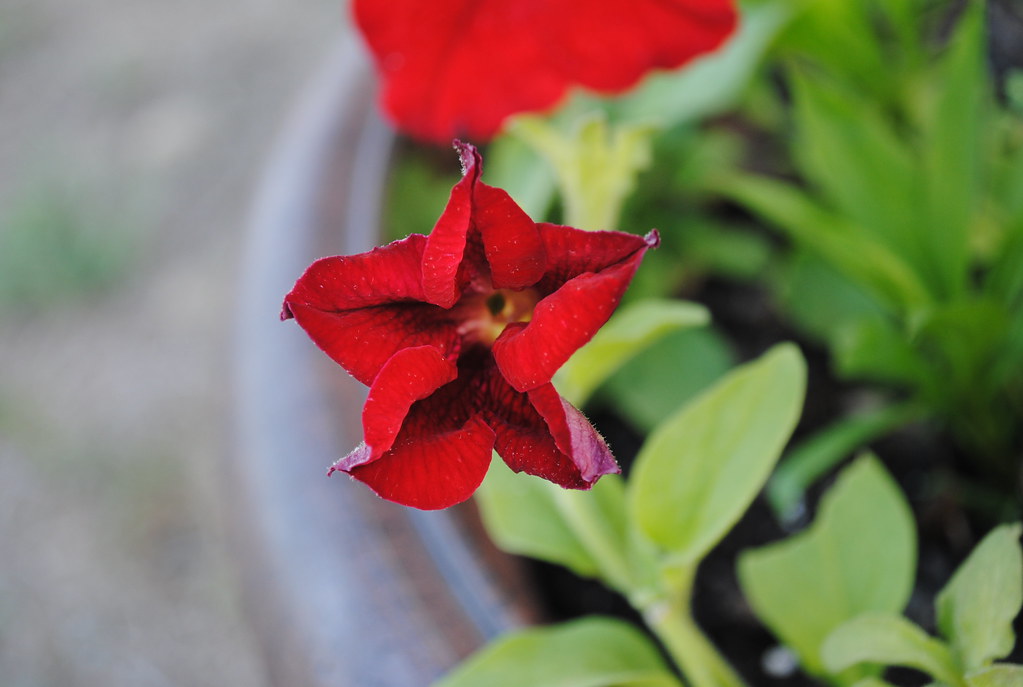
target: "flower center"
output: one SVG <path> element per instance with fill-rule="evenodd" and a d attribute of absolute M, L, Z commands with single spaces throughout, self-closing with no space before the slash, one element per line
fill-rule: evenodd
<path fill-rule="evenodd" d="M 539 294 L 533 289 L 518 291 L 502 289 L 486 294 L 481 294 L 465 304 L 467 312 L 460 333 L 464 336 L 468 336 L 489 346 L 498 338 L 508 324 L 519 322 L 528 322 L 531 318 L 536 304 L 539 300 Z"/>

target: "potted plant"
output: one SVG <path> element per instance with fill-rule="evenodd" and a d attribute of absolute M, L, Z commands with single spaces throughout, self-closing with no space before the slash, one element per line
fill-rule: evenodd
<path fill-rule="evenodd" d="M 909 666 L 946 685 L 1018 684 L 1019 668 L 991 663 L 1011 652 L 1020 574 L 1018 528 L 996 528 L 952 576 L 980 532 L 940 556 L 944 570 L 923 572 L 937 601 L 939 640 L 902 617 L 916 574 L 917 528 L 906 499 L 877 458 L 862 457 L 840 473 L 807 531 L 767 548 L 763 530 L 750 539 L 722 540 L 737 522 L 744 538 L 766 512 L 741 519 L 773 472 L 767 493 L 783 525 L 805 522 L 806 491 L 841 458 L 911 421 L 960 419 L 953 400 L 1012 397 L 1018 390 L 1016 214 L 1012 178 L 1020 156 L 1018 114 L 987 104 L 983 65 L 983 13 L 974 5 L 954 20 L 951 37 L 919 28 L 920 7 L 878 9 L 854 1 L 833 13 L 772 3 L 746 8 L 741 31 L 720 53 L 677 74 L 651 78 L 629 96 L 605 103 L 577 97 L 550 119 L 495 117 L 489 105 L 465 110 L 457 125 L 484 138 L 503 125 L 510 133 L 487 150 L 488 170 L 535 219 L 545 213 L 556 183 L 562 222 L 587 227 L 618 226 L 648 210 L 661 218 L 678 193 L 707 209 L 663 232 L 676 240 L 645 257 L 630 304 L 561 369 L 554 384 L 569 401 L 609 410 L 646 436 L 627 483 L 610 473 L 567 404 L 556 422 L 539 364 L 515 362 L 513 335 L 538 326 L 565 283 L 510 276 L 494 293 L 464 288 L 461 298 L 399 291 L 399 298 L 465 314 L 470 294 L 491 323 L 525 303 L 488 341 L 504 379 L 530 402 L 591 492 L 570 492 L 493 468 L 479 496 L 489 533 L 504 549 L 559 563 L 622 593 L 692 685 L 737 685 L 755 678 L 763 650 L 780 640 L 770 675 L 789 674 L 796 664 L 819 681 L 877 686 L 885 665 Z M 431 477 L 407 479 L 371 466 L 394 451 L 376 447 L 383 418 L 397 417 L 387 442 L 407 431 L 410 408 L 473 368 L 460 359 L 462 348 L 402 352 L 426 370 L 402 411 L 370 410 L 392 396 L 383 369 L 398 353 L 357 352 L 382 358 L 365 374 L 311 318 L 298 319 L 325 351 L 372 388 L 360 430 L 353 408 L 362 403 L 358 384 L 328 372 L 331 363 L 266 320 L 267 307 L 286 293 L 285 316 L 304 308 L 344 315 L 316 298 L 341 264 L 350 285 L 353 266 L 375 243 L 392 137 L 372 112 L 372 79 L 364 62 L 355 76 L 328 76 L 267 185 L 254 228 L 241 326 L 238 480 L 250 574 L 273 575 L 274 584 L 259 583 L 265 642 L 278 682 L 416 684 L 433 679 L 480 642 L 536 617 L 535 605 L 513 606 L 523 582 L 482 538 L 464 537 L 474 513 L 422 512 L 386 505 L 355 484 L 322 480 L 308 461 L 349 472 L 389 499 L 429 509 L 448 504 Z M 443 684 L 520 684 L 565 678 L 676 685 L 676 675 L 642 634 L 615 621 L 585 620 L 563 628 L 524 631 L 476 657 Z M 802 426 L 803 442 L 774 470 L 801 413 L 807 367 L 795 346 L 766 349 L 762 332 L 742 342 L 747 364 L 731 372 L 721 333 L 691 336 L 708 318 L 700 306 L 640 297 L 691 294 L 720 307 L 728 279 L 742 281 L 741 318 L 713 312 L 726 332 L 750 334 L 750 303 L 780 309 L 778 330 L 809 347 L 815 410 L 832 405 L 831 416 Z M 408 91 L 400 92 L 403 34 L 379 29 L 388 15 L 361 1 L 359 19 L 385 71 L 393 68 L 386 97 L 390 115 L 420 137 L 439 138 L 454 107 L 443 88 L 429 108 L 408 110 Z M 933 494 L 943 474 L 980 474 L 979 489 L 1018 477 L 1018 431 L 999 434 L 971 420 L 1002 456 L 998 471 L 963 462 L 975 440 L 946 422 L 963 440 L 942 464 L 916 458 L 909 469 L 926 471 L 927 496 L 910 493 L 919 516 L 957 494 L 954 486 Z M 463 207 L 487 250 L 482 274 L 499 275 L 501 245 L 489 243 L 482 207 L 505 207 L 479 177 L 479 156 L 462 146 L 463 174 L 432 236 L 438 236 Z M 754 659 L 729 666 L 728 625 L 699 607 L 717 583 L 706 570 L 735 567 L 738 545 L 738 586 L 728 593 L 759 634 Z M 899 202 L 859 210 L 906 179 L 924 214 L 964 241 L 936 243 L 913 233 L 900 245 L 878 230 L 908 221 Z M 959 522 L 989 523 L 1018 517 L 1019 501 L 1012 488 L 978 493 L 987 510 L 954 505 Z M 795 63 L 781 76 L 792 89 L 792 108 L 764 80 L 743 88 L 770 44 Z M 486 404 L 458 419 L 459 446 L 507 429 Z M 831 358 L 843 374 L 873 383 L 828 382 L 839 400 L 816 401 Z M 693 131 L 692 123 L 724 107 L 747 92 L 742 114 Z M 588 269 L 595 279 L 657 243 L 636 238 L 635 249 Z M 751 224 L 750 211 L 785 230 L 791 243 L 781 248 Z M 552 476 L 553 469 L 526 465 L 505 438 L 496 448 L 513 468 Z M 391 243 L 389 255 L 427 254 L 440 238 Z M 771 132 L 789 121 L 799 135 L 790 162 Z M 756 144 L 775 152 L 755 174 L 740 154 Z M 852 56 L 819 43 L 821 34 L 869 46 Z M 810 192 L 763 176 L 794 171 L 809 183 Z M 993 280 L 976 296 L 965 287 L 963 269 Z M 313 257 L 352 254 L 310 269 L 292 289 L 291 283 Z M 894 54 L 887 79 L 869 79 L 876 62 Z M 879 383 L 909 389 L 904 402 L 891 403 Z M 678 373 L 680 358 L 697 362 L 704 379 Z M 926 604 L 917 603 L 909 617 L 926 626 Z M 390 192 L 407 194 L 409 178 L 398 174 Z M 841 553 L 842 571 L 829 567 L 828 551 Z M 338 461 L 365 431 L 366 446 Z M 659 126 L 640 121 L 652 111 L 665 117 Z M 538 227 L 548 249 L 557 230 Z M 459 331 L 476 331 L 477 320 L 462 318 Z M 835 95 L 819 74 L 837 74 Z M 986 236 L 1001 252 L 973 244 Z M 961 144 L 962 127 L 978 135 Z"/>

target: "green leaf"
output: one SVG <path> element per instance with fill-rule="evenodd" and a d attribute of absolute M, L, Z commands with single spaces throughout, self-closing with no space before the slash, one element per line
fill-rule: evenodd
<path fill-rule="evenodd" d="M 535 476 L 514 473 L 496 458 L 482 486 L 476 495 L 485 527 L 493 540 L 503 550 L 563 565 L 583 577 L 598 577 L 611 587 L 629 595 L 654 577 L 656 570 L 649 547 L 643 548 L 629 532 L 626 517 L 624 483 L 618 475 L 605 475 L 589 491 L 567 490 Z"/>
<path fill-rule="evenodd" d="M 984 299 L 972 299 L 942 306 L 931 311 L 920 320 L 915 333 L 920 341 L 927 342 L 930 355 L 942 378 L 936 391 L 949 395 L 959 394 L 965 397 L 989 387 L 1001 387 L 1005 384 L 1004 371 L 991 363 L 999 361 L 1005 355 L 1001 349 L 1016 316 L 1003 304 Z M 1013 369 L 1019 369 L 1018 359 L 1011 362 Z"/>
<path fill-rule="evenodd" d="M 900 329 L 898 324 L 887 318 L 876 317 L 849 322 L 834 332 L 831 343 L 835 358 L 834 365 L 838 374 L 843 378 L 878 381 L 889 384 L 913 387 L 928 377 L 930 371 L 915 348 L 911 345 L 909 335 Z"/>
<path fill-rule="evenodd" d="M 893 687 L 891 684 L 881 679 L 874 677 L 869 677 L 856 681 L 851 687 Z"/>
<path fill-rule="evenodd" d="M 1023 604 L 1023 556 L 1018 539 L 1023 528 L 1018 524 L 1000 526 L 986 536 L 957 571 L 935 600 L 938 625 L 943 635 L 951 641 L 964 669 L 970 671 L 983 667 L 991 661 L 1005 656 L 1013 649 L 1015 638 L 1012 623 Z"/>
<path fill-rule="evenodd" d="M 680 251 L 685 257 L 690 269 L 709 272 L 735 281 L 758 281 L 762 279 L 772 260 L 775 249 L 764 234 L 736 228 L 710 219 L 700 219 L 686 224 L 683 232 L 679 232 Z"/>
<path fill-rule="evenodd" d="M 843 623 L 867 611 L 899 613 L 907 601 L 913 585 L 916 554 L 915 524 L 905 497 L 877 459 L 866 455 L 844 470 L 823 499 L 815 522 L 805 531 L 786 540 L 741 554 L 738 569 L 741 587 L 760 619 L 787 645 L 798 654 L 805 669 L 816 676 L 826 673 L 820 658 L 820 646 L 829 633 Z"/>
<path fill-rule="evenodd" d="M 865 613 L 841 625 L 830 633 L 821 648 L 821 659 L 829 672 L 835 674 L 861 663 L 875 663 L 884 666 L 901 666 L 921 670 L 941 682 L 952 686 L 961 683 L 954 657 L 948 647 L 942 642 L 929 636 L 916 625 L 899 615 L 884 613 Z"/>
<path fill-rule="evenodd" d="M 968 687 L 1023 687 L 1023 666 L 1012 664 L 995 664 L 987 668 L 975 673 L 966 676 L 966 683 Z"/>
<path fill-rule="evenodd" d="M 710 322 L 709 312 L 703 306 L 673 299 L 649 299 L 630 304 L 620 309 L 594 337 L 591 341 L 578 351 L 559 371 L 555 379 L 555 384 L 560 393 L 574 405 L 582 405 L 589 398 L 590 394 L 629 359 L 671 331 L 685 328 L 704 326 Z"/>
<path fill-rule="evenodd" d="M 785 456 L 768 483 L 767 497 L 776 514 L 783 520 L 792 520 L 799 509 L 806 490 L 818 479 L 838 464 L 841 460 L 866 444 L 917 417 L 921 411 L 916 405 L 907 403 L 876 408 L 839 420 L 800 443 Z"/>
<path fill-rule="evenodd" d="M 870 12 L 873 8 L 871 3 L 860 0 L 845 2 L 822 2 L 811 0 L 796 1 L 792 3 L 802 10 L 782 36 L 781 47 L 785 54 L 795 53 L 800 56 L 828 66 L 832 72 L 862 88 L 870 88 L 878 97 L 891 87 L 891 59 L 881 51 L 881 42 L 875 39 Z M 904 0 L 899 2 L 881 4 L 909 4 Z"/>
<path fill-rule="evenodd" d="M 932 79 L 938 90 L 935 100 L 925 111 L 927 115 L 923 123 L 922 160 L 922 179 L 925 183 L 925 192 L 921 206 L 925 215 L 913 226 L 917 233 L 917 243 L 927 251 L 934 281 L 941 285 L 945 298 L 956 298 L 967 285 L 970 264 L 969 231 L 981 185 L 981 157 L 984 152 L 983 136 L 992 123 L 986 115 L 991 96 L 987 79 L 985 33 L 985 2 L 968 2 L 950 44 Z"/>
<path fill-rule="evenodd" d="M 596 577 L 600 568 L 584 545 L 563 520 L 548 488 L 549 484 L 542 479 L 514 473 L 496 456 L 483 483 L 476 493 L 476 501 L 480 508 L 483 521 L 489 535 L 501 549 L 512 553 L 529 556 L 562 565 L 585 577 Z M 606 477 L 598 482 L 597 487 L 607 481 Z"/>
<path fill-rule="evenodd" d="M 782 343 L 755 361 L 736 369 L 666 421 L 648 438 L 637 457 L 629 483 L 628 506 L 632 519 L 647 538 L 670 553 L 674 563 L 697 563 L 736 522 L 762 487 L 801 415 L 806 379 L 805 363 L 796 346 Z"/>
<path fill-rule="evenodd" d="M 928 304 L 932 299 L 923 284 L 905 259 L 858 228 L 851 220 L 828 209 L 799 189 L 789 184 L 759 176 L 739 173 L 720 174 L 712 180 L 716 190 L 732 198 L 774 225 L 800 246 L 819 256 L 883 304 L 901 310 L 908 310 Z"/>
<path fill-rule="evenodd" d="M 851 322 L 882 317 L 886 314 L 880 303 L 859 285 L 841 273 L 832 265 L 816 255 L 812 255 L 805 250 L 795 250 L 793 255 L 782 263 L 781 269 L 771 275 L 774 279 L 771 284 L 774 295 L 781 304 L 787 316 L 802 330 L 821 342 L 828 342 L 836 331 Z"/>
<path fill-rule="evenodd" d="M 607 618 L 591 617 L 547 628 L 529 629 L 501 638 L 472 656 L 453 672 L 435 683 L 433 687 L 578 687 L 681 687 L 680 683 L 669 671 L 656 647 L 638 629 L 624 622 Z"/>
<path fill-rule="evenodd" d="M 859 231 L 864 233 L 909 264 L 916 264 L 920 257 L 913 233 L 916 207 L 912 200 L 917 194 L 917 179 L 910 150 L 891 128 L 875 101 L 838 87 L 834 81 L 806 70 L 792 70 L 796 140 L 794 154 L 803 173 Z"/>
<path fill-rule="evenodd" d="M 726 340 L 711 327 L 696 329 L 683 329 L 668 334 L 644 350 L 643 355 L 633 357 L 612 375 L 598 395 L 605 402 L 612 404 L 623 417 L 642 431 L 649 433 L 684 404 L 713 383 L 734 366 L 733 356 Z"/>
<path fill-rule="evenodd" d="M 566 225 L 593 230 L 618 228 L 622 205 L 635 186 L 637 175 L 651 164 L 651 142 L 655 129 L 645 122 L 609 124 L 606 112 L 595 108 L 566 125 L 535 115 L 518 115 L 507 124 L 507 131 L 530 146 L 552 166 L 560 190 Z"/>
<path fill-rule="evenodd" d="M 397 164 L 393 165 L 387 187 L 387 201 L 383 205 L 384 235 L 391 240 L 398 240 L 412 233 L 429 234 L 443 210 L 456 175 L 438 173 L 430 158 L 421 149 L 412 149 L 401 155 Z M 393 199 L 402 199 L 398 203 Z"/>
<path fill-rule="evenodd" d="M 487 148 L 486 173 L 486 183 L 505 190 L 530 217 L 537 221 L 545 218 L 554 198 L 556 188 L 554 171 L 538 152 L 514 136 L 500 135 Z"/>

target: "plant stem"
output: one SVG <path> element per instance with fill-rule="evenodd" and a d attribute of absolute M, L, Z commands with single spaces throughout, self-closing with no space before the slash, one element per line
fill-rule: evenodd
<path fill-rule="evenodd" d="M 688 682 L 694 687 L 745 687 L 745 683 L 699 628 L 692 617 L 690 602 L 695 565 L 677 571 L 680 577 L 672 581 L 673 599 L 662 599 L 646 608 L 643 613 L 645 621 L 662 642 Z"/>

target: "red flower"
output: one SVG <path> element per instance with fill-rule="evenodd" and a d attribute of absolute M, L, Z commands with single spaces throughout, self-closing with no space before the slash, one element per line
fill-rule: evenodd
<path fill-rule="evenodd" d="M 284 300 L 282 319 L 294 317 L 319 347 L 370 390 L 363 411 L 364 443 L 332 467 L 363 481 L 385 499 L 424 509 L 444 508 L 467 499 L 483 481 L 494 448 L 512 469 L 539 476 L 567 488 L 588 489 L 601 475 L 620 471 L 607 446 L 580 411 L 559 396 L 550 382 L 555 371 L 601 327 L 616 307 L 646 250 L 659 242 L 655 231 L 645 238 L 618 232 L 591 232 L 532 221 L 504 191 L 480 182 L 482 161 L 474 146 L 457 143 L 465 176 L 454 186 L 447 206 L 429 237 L 416 234 L 360 255 L 323 258 L 312 264 Z"/>
<path fill-rule="evenodd" d="M 373 53 L 384 80 L 383 103 L 386 111 L 400 129 L 413 136 L 442 144 L 458 134 L 480 141 L 493 136 L 507 116 L 520 112 L 544 110 L 556 104 L 570 86 L 577 85 L 605 93 L 620 92 L 632 86 L 651 68 L 675 68 L 719 46 L 735 27 L 738 16 L 731 0 L 444 0 L 354 0 L 355 19 Z"/>

